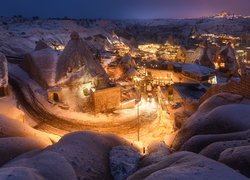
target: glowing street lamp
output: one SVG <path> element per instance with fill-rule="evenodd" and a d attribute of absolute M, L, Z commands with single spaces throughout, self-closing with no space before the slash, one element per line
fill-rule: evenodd
<path fill-rule="evenodd" d="M 139 143 L 140 139 L 140 99 L 137 105 L 137 124 L 138 122 L 137 129 L 137 140 Z"/>

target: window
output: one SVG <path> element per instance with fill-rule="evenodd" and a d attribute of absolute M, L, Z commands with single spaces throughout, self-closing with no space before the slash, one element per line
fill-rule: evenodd
<path fill-rule="evenodd" d="M 89 89 L 85 88 L 83 91 L 83 93 L 86 97 L 87 96 L 90 94 Z"/>

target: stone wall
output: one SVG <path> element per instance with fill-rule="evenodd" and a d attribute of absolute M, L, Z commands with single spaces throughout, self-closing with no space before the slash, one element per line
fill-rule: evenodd
<path fill-rule="evenodd" d="M 171 70 L 163 70 L 153 69 L 147 68 L 146 71 L 151 73 L 153 79 L 156 80 L 161 81 L 165 81 L 171 83 L 190 82 L 197 82 L 197 80 L 192 79 L 183 75 L 182 73 L 178 73 Z"/>
<path fill-rule="evenodd" d="M 211 86 L 206 93 L 202 96 L 200 100 L 200 104 L 210 97 L 219 93 L 225 92 L 242 95 L 243 96 L 250 99 L 250 76 L 245 76 L 244 78 L 243 76 L 239 82 L 234 81 L 224 84 L 220 84 Z"/>
<path fill-rule="evenodd" d="M 111 87 L 113 88 L 109 88 L 98 90 L 92 93 L 93 103 L 94 101 L 94 107 L 95 113 L 106 112 L 109 110 L 111 110 L 116 109 L 120 107 L 121 97 L 121 91 L 120 87 Z"/>

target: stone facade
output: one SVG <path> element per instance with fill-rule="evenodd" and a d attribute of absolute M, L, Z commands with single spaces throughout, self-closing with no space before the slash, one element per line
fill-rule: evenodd
<path fill-rule="evenodd" d="M 48 101 L 53 102 L 58 102 L 56 103 L 62 102 L 62 88 L 58 87 L 53 87 L 55 88 L 51 88 L 47 90 L 48 100 Z"/>
<path fill-rule="evenodd" d="M 96 90 L 96 91 L 92 93 L 92 97 L 94 106 L 94 109 L 95 113 L 106 112 L 109 110 L 111 110 L 116 109 L 120 107 L 121 97 L 121 91 L 120 87 L 113 87 L 111 88 L 103 89 L 99 90 Z"/>
<path fill-rule="evenodd" d="M 184 82 L 195 82 L 198 80 L 192 79 L 190 78 L 185 76 L 181 73 L 178 73 L 170 70 L 166 70 L 150 69 L 146 69 L 147 73 L 150 73 L 152 75 L 152 79 L 155 81 L 165 83 L 163 84 L 168 84 Z"/>

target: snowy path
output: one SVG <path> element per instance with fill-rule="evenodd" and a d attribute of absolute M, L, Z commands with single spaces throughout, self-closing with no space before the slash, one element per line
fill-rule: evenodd
<path fill-rule="evenodd" d="M 68 110 L 64 110 L 47 102 L 45 98 L 45 91 L 34 81 L 19 67 L 17 65 L 9 64 L 9 78 L 18 102 L 27 116 L 37 122 L 35 128 L 46 133 L 62 136 L 67 133 L 75 131 L 81 131 L 85 130 L 94 131 L 102 133 L 112 133 L 120 136 L 132 142 L 137 140 L 138 119 L 137 112 L 137 107 L 132 109 L 118 110 L 113 113 L 107 114 L 99 114 L 95 115 L 87 113 L 75 112 Z M 145 144 L 149 144 L 152 141 L 166 141 L 171 130 L 166 125 L 162 126 L 162 123 L 159 123 L 157 116 L 157 110 L 158 108 L 157 103 L 150 103 L 144 102 L 140 107 L 140 138 Z"/>
<path fill-rule="evenodd" d="M 21 105 L 26 114 L 27 114 L 39 124 L 34 128 L 39 129 L 44 131 L 48 131 L 55 134 L 62 135 L 62 133 L 54 132 L 61 130 L 65 132 L 69 132 L 81 130 L 90 130 L 99 132 L 120 134 L 119 135 L 132 133 L 136 132 L 138 123 L 136 119 L 132 118 L 131 120 L 127 121 L 122 121 L 114 123 L 110 122 L 111 123 L 103 122 L 89 122 L 88 124 L 78 123 L 77 122 L 73 123 L 73 120 L 67 120 L 54 115 L 46 111 L 36 99 L 32 90 L 22 82 L 19 81 L 11 76 L 10 77 L 10 83 L 15 91 L 16 96 L 18 101 Z M 148 126 L 152 121 L 142 121 L 141 128 L 144 126 Z M 28 99 L 23 91 L 27 91 L 29 95 L 29 101 Z M 31 104 L 30 99 L 32 102 Z"/>

